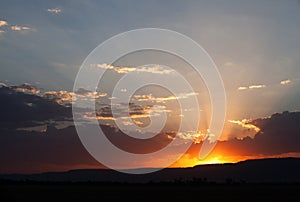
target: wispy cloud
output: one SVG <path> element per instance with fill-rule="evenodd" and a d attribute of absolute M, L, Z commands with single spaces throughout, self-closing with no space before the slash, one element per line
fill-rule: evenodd
<path fill-rule="evenodd" d="M 265 85 L 252 85 L 247 88 L 252 89 L 257 89 L 264 88 L 267 86 Z"/>
<path fill-rule="evenodd" d="M 39 90 L 35 87 L 27 83 L 25 83 L 19 86 L 11 86 L 12 89 L 16 91 L 27 93 L 32 94 L 36 94 L 40 93 L 40 90 Z"/>
<path fill-rule="evenodd" d="M 3 20 L 0 20 L 0 27 L 3 26 L 4 26 L 8 25 L 7 21 Z"/>
<path fill-rule="evenodd" d="M 266 85 L 262 84 L 258 84 L 256 85 L 242 86 L 238 87 L 238 90 L 242 90 L 255 89 L 259 89 L 267 87 Z M 280 84 L 283 85 L 287 85 L 291 83 L 292 81 L 289 79 L 284 80 L 280 81 Z M 274 83 L 273 85 L 275 85 Z"/>
<path fill-rule="evenodd" d="M 228 122 L 240 125 L 241 126 L 244 128 L 254 130 L 255 132 L 259 132 L 260 130 L 261 129 L 256 126 L 250 123 L 251 121 L 252 120 L 244 119 L 242 120 L 228 120 Z"/>
<path fill-rule="evenodd" d="M 26 26 L 22 26 L 14 25 L 12 27 L 11 25 L 11 30 L 16 31 L 28 30 L 32 29 Z"/>
<path fill-rule="evenodd" d="M 113 70 L 118 73 L 123 74 L 124 74 L 135 71 L 136 72 L 146 73 L 159 74 L 170 74 L 175 71 L 173 70 L 166 69 L 158 65 L 151 66 L 137 67 L 129 67 L 115 66 L 107 64 L 97 64 L 97 67 L 104 69 L 108 69 Z"/>
<path fill-rule="evenodd" d="M 192 96 L 198 95 L 198 93 L 192 92 L 190 93 L 182 93 L 177 96 L 171 95 L 172 96 L 160 97 L 156 97 L 151 94 L 143 95 L 135 95 L 133 98 L 137 101 L 143 102 L 144 101 L 151 101 L 159 103 L 163 103 L 167 101 L 175 100 L 180 99 L 184 99 L 188 98 Z"/>
<path fill-rule="evenodd" d="M 249 87 L 242 86 L 237 88 L 239 89 L 237 90 L 247 90 L 248 88 Z"/>
<path fill-rule="evenodd" d="M 286 85 L 291 83 L 291 80 L 287 79 L 288 80 L 283 80 L 279 83 L 282 85 Z"/>
<path fill-rule="evenodd" d="M 7 87 L 7 84 L 6 84 L 2 82 L 0 82 L 0 87 Z"/>
<path fill-rule="evenodd" d="M 46 10 L 51 13 L 56 13 L 56 14 L 61 12 L 63 11 L 59 8 L 50 8 Z"/>
<path fill-rule="evenodd" d="M 235 65 L 233 63 L 228 61 L 229 62 L 225 62 L 224 65 L 224 66 L 229 67 L 231 67 Z"/>
<path fill-rule="evenodd" d="M 84 114 L 83 118 L 90 119 L 96 119 L 106 124 L 109 124 L 110 121 L 116 121 L 116 120 L 120 121 L 123 125 L 127 126 L 136 125 L 141 125 L 145 124 L 143 120 L 150 118 L 150 116 L 153 117 L 158 117 L 163 113 L 169 113 L 172 111 L 168 109 L 166 109 L 166 106 L 144 106 L 137 105 L 133 103 L 130 104 L 130 108 L 128 108 L 128 105 L 124 103 L 121 103 L 115 106 L 117 107 L 115 110 L 113 115 L 112 112 L 111 105 L 105 104 L 101 108 L 96 111 L 96 117 L 95 114 L 88 111 Z"/>
<path fill-rule="evenodd" d="M 179 132 L 176 134 L 176 138 L 179 138 L 185 140 L 191 140 L 195 143 L 199 143 L 203 141 L 204 141 L 207 136 L 207 133 L 203 133 L 198 131 L 199 132 L 195 131 L 189 131 L 187 132 Z"/>
<path fill-rule="evenodd" d="M 59 104 L 63 105 L 67 105 L 72 103 L 72 92 L 64 91 L 57 91 L 59 92 L 53 91 L 47 91 L 49 92 L 45 92 L 44 95 L 45 98 L 52 100 L 58 103 Z"/>
<path fill-rule="evenodd" d="M 243 86 L 238 87 L 238 90 L 243 90 L 252 89 L 256 89 L 265 88 L 266 86 L 267 85 L 259 84 L 257 85 Z"/>
<path fill-rule="evenodd" d="M 82 88 L 78 89 L 75 93 L 74 96 L 80 96 L 82 100 L 83 98 L 90 99 L 97 99 L 101 97 L 106 97 L 107 95 L 107 93 L 95 92 L 91 92 L 93 91 L 86 90 Z"/>
<path fill-rule="evenodd" d="M 114 121 L 117 119 L 111 116 L 100 116 L 102 115 L 93 116 L 93 114 L 89 112 L 86 112 L 83 116 L 83 118 L 90 119 L 95 119 L 103 121 Z"/>
<path fill-rule="evenodd" d="M 45 92 L 43 96 L 48 99 L 55 101 L 59 104 L 64 105 L 69 105 L 73 103 L 73 101 L 75 101 L 79 99 L 81 100 L 85 100 L 96 99 L 107 96 L 107 94 L 105 93 L 98 92 L 94 92 L 83 89 L 80 89 L 74 93 L 73 92 L 65 91 L 49 91 Z"/>

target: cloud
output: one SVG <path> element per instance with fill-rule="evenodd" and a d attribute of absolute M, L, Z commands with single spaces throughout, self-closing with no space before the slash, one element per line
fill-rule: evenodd
<path fill-rule="evenodd" d="M 101 104 L 96 104 L 96 113 L 89 111 L 91 110 L 86 110 L 82 111 L 82 116 L 85 121 L 90 122 L 87 120 L 98 120 L 100 124 L 104 125 L 108 125 L 113 127 L 117 127 L 115 121 L 117 121 L 125 126 L 138 125 L 142 125 L 146 126 L 149 122 L 149 117 L 160 117 L 164 113 L 169 113 L 173 111 L 164 106 L 154 105 L 146 105 L 144 106 L 133 103 L 129 103 L 129 105 L 125 103 L 119 103 L 112 105 L 104 103 L 99 103 Z M 135 131 L 135 129 L 127 127 L 128 131 Z M 112 109 L 114 110 L 114 114 L 112 113 Z"/>
<path fill-rule="evenodd" d="M 158 65 L 151 66 L 135 67 L 127 67 L 115 66 L 107 64 L 97 64 L 97 68 L 98 67 L 102 69 L 106 69 L 113 70 L 118 73 L 123 74 L 124 74 L 135 71 L 136 72 L 146 73 L 159 74 L 170 74 L 174 72 L 174 70 L 172 70 L 166 69 Z"/>
<path fill-rule="evenodd" d="M 237 89 L 239 90 L 245 90 L 249 88 L 247 87 L 242 86 Z"/>
<path fill-rule="evenodd" d="M 7 84 L 6 84 L 2 82 L 0 82 L 0 88 L 3 87 L 7 87 Z"/>
<path fill-rule="evenodd" d="M 186 99 L 192 96 L 194 96 L 198 95 L 198 93 L 192 92 L 188 93 L 182 93 L 177 96 L 172 96 L 174 95 L 163 97 L 156 97 L 151 94 L 141 95 L 137 95 L 133 96 L 134 100 L 137 101 L 142 102 L 146 101 L 150 101 L 160 103 L 165 103 L 167 101 L 182 99 Z"/>
<path fill-rule="evenodd" d="M 43 171 L 77 168 L 83 167 L 100 166 L 86 152 L 79 140 L 72 122 L 72 112 L 70 108 L 64 105 L 58 104 L 56 96 L 68 100 L 70 99 L 70 92 L 66 91 L 48 91 L 48 95 L 56 95 L 53 97 L 46 97 L 37 89 L 29 84 L 25 84 L 18 86 L 9 86 L 0 82 L 0 147 L 1 153 L 9 153 L 10 155 L 0 155 L 0 161 L 1 165 L 0 172 Z M 233 159 L 258 158 L 273 156 L 289 156 L 295 154 L 299 154 L 300 130 L 299 126 L 300 118 L 300 112 L 285 112 L 274 114 L 270 117 L 251 120 L 247 119 L 239 120 L 228 120 L 233 124 L 255 132 L 255 134 L 252 138 L 246 137 L 239 139 L 230 139 L 226 141 L 219 141 L 214 151 L 225 158 L 229 157 Z M 150 142 L 132 138 L 123 133 L 112 126 L 106 126 L 101 123 L 101 127 L 109 139 L 118 147 L 126 151 L 138 153 L 147 153 L 156 151 L 167 145 L 173 140 L 177 138 L 181 139 L 183 144 L 186 140 L 191 140 L 195 143 L 201 143 L 206 137 L 214 139 L 214 136 L 207 131 L 187 131 L 180 133 L 163 131 L 152 138 Z M 129 126 L 134 123 L 140 125 L 145 124 L 143 118 L 148 118 L 150 110 L 153 110 L 155 115 L 161 112 L 170 112 L 165 106 L 154 107 L 150 105 L 144 106 L 133 103 L 129 104 L 130 117 L 127 116 L 128 109 L 128 105 L 120 103 L 118 105 L 117 114 L 122 123 Z M 101 108 L 97 111 L 97 119 L 103 121 L 113 121 L 117 118 L 112 117 L 111 110 L 111 106 L 107 104 L 103 104 Z M 76 92 L 83 97 L 85 95 L 94 96 L 95 93 L 82 89 Z M 86 118 L 91 117 L 91 112 L 82 111 Z M 191 154 L 190 158 L 194 158 L 199 153 Z M 242 132 L 238 129 L 237 133 Z"/>
<path fill-rule="evenodd" d="M 62 129 L 58 129 L 52 126 L 47 126 L 45 130 L 41 132 L 29 131 L 21 131 L 1 130 L 0 141 L 0 147 L 1 154 L 10 154 L 8 155 L 0 155 L 0 161 L 1 165 L 0 170 L 1 173 L 25 173 L 69 170 L 79 168 L 104 168 L 99 163 L 90 156 L 83 146 L 78 137 L 74 126 Z"/>
<path fill-rule="evenodd" d="M 144 124 L 140 119 L 150 118 L 150 110 L 151 112 L 151 116 L 160 116 L 161 113 L 168 113 L 172 111 L 167 109 L 166 110 L 166 106 L 160 106 L 154 105 L 156 106 L 147 105 L 143 107 L 143 106 L 132 103 L 129 104 L 129 108 L 128 109 L 128 104 L 120 103 L 115 107 L 114 117 L 111 110 L 112 106 L 110 105 L 105 105 L 96 111 L 96 117 L 91 116 L 94 114 L 87 112 L 86 111 L 85 118 L 96 119 L 104 121 L 114 121 L 118 119 L 125 123 L 124 125 L 128 125 L 129 120 L 132 120 L 135 124 L 140 125 Z M 129 112 L 129 117 L 128 115 Z"/>
<path fill-rule="evenodd" d="M 56 13 L 56 14 L 61 12 L 63 11 L 59 8 L 50 8 L 46 10 L 51 13 Z"/>
<path fill-rule="evenodd" d="M 11 86 L 12 89 L 16 91 L 27 93 L 33 94 L 37 94 L 40 93 L 40 89 L 39 91 L 35 86 L 33 86 L 27 83 L 24 83 L 24 84 L 17 86 Z"/>
<path fill-rule="evenodd" d="M 3 26 L 4 26 L 8 25 L 7 21 L 3 20 L 0 20 L 0 27 Z"/>
<path fill-rule="evenodd" d="M 235 139 L 218 143 L 219 148 L 223 151 L 230 152 L 230 150 L 239 154 L 239 155 L 254 156 L 254 157 L 259 155 L 262 157 L 269 155 L 279 155 L 287 153 L 296 152 L 300 152 L 300 146 L 299 148 L 300 138 L 300 129 L 299 125 L 300 119 L 300 112 L 285 112 L 281 113 L 277 113 L 267 118 L 261 118 L 250 121 L 251 120 L 243 121 L 233 121 L 249 129 L 259 130 L 253 138 L 248 137 L 241 139 Z"/>
<path fill-rule="evenodd" d="M 252 89 L 256 89 L 265 88 L 266 86 L 267 85 L 260 84 L 259 85 L 255 85 L 245 86 L 238 87 L 238 90 L 243 90 Z"/>
<path fill-rule="evenodd" d="M 266 87 L 266 85 L 252 85 L 247 88 L 251 89 L 257 89 Z"/>
<path fill-rule="evenodd" d="M 189 131 L 187 132 L 179 132 L 176 134 L 176 138 L 179 138 L 185 140 L 191 140 L 195 143 L 199 143 L 203 141 L 204 141 L 207 136 L 207 133 L 203 133 L 199 131 L 198 132 L 196 131 Z"/>
<path fill-rule="evenodd" d="M 291 83 L 291 80 L 287 79 L 288 80 L 284 80 L 279 83 L 282 85 L 286 85 Z"/>
<path fill-rule="evenodd" d="M 229 62 L 225 62 L 224 65 L 224 66 L 229 67 L 231 67 L 235 65 L 233 63 L 228 61 Z"/>
<path fill-rule="evenodd" d="M 258 85 L 242 86 L 238 87 L 238 90 L 242 90 L 253 89 L 257 89 L 264 88 L 267 86 L 263 84 L 258 84 Z M 282 85 L 286 85 L 291 83 L 291 80 L 287 79 L 288 80 L 283 80 L 279 83 Z"/>
<path fill-rule="evenodd" d="M 128 121 L 123 121 L 122 124 L 126 126 L 134 125 L 133 124 L 133 123 Z"/>
<path fill-rule="evenodd" d="M 28 30 L 32 29 L 26 26 L 22 26 L 14 25 L 15 26 L 11 26 L 11 30 L 16 31 Z"/>
<path fill-rule="evenodd" d="M 254 132 L 259 132 L 260 130 L 261 129 L 256 126 L 252 124 L 251 123 L 252 120 L 244 119 L 242 120 L 228 120 L 228 122 L 232 123 L 237 124 L 247 129 L 250 129 L 256 131 Z"/>
<path fill-rule="evenodd" d="M 49 92 L 45 92 L 44 95 L 45 98 L 56 102 L 61 105 L 66 105 L 66 106 L 71 104 L 72 102 L 72 92 L 64 91 L 57 91 L 59 92 L 53 91 L 47 91 Z"/>
<path fill-rule="evenodd" d="M 74 96 L 80 96 L 81 98 L 83 97 L 97 99 L 102 97 L 106 97 L 107 95 L 107 93 L 95 92 L 90 91 L 82 88 L 80 88 L 75 92 Z"/>
<path fill-rule="evenodd" d="M 105 121 L 114 121 L 117 119 L 111 116 L 106 116 L 96 115 L 96 117 L 92 116 L 92 113 L 88 112 L 86 113 L 85 113 L 83 117 L 89 119 L 95 119 Z"/>
<path fill-rule="evenodd" d="M 28 84 L 19 86 L 8 86 L 5 84 L 1 84 L 0 93 L 0 147 L 1 153 L 8 153 L 11 155 L 0 155 L 0 173 L 10 172 L 36 172 L 66 170 L 77 168 L 90 168 L 103 167 L 90 156 L 84 148 L 77 135 L 76 130 L 72 122 L 72 113 L 71 108 L 56 102 L 57 97 L 70 99 L 70 95 L 68 91 L 48 91 L 47 95 L 55 97 L 44 97 L 43 93 L 35 94 L 36 90 Z M 147 153 L 156 151 L 168 144 L 170 140 L 163 134 L 158 134 L 149 141 L 137 140 L 128 136 L 115 128 L 116 127 L 106 126 L 102 124 L 101 127 L 109 139 L 117 146 L 127 151 L 139 153 Z M 133 113 L 131 118 L 135 118 L 145 116 L 144 112 L 150 110 L 151 106 L 143 107 L 136 105 L 132 103 L 130 111 Z M 98 114 L 97 119 L 102 120 L 113 120 L 109 113 L 102 115 Z M 121 113 L 126 108 L 121 104 L 119 113 L 124 124 L 128 124 L 126 117 Z M 91 92 L 81 90 L 77 92 L 82 95 L 86 95 Z M 108 105 L 104 105 L 105 111 L 109 110 Z M 141 121 L 137 120 L 136 124 L 143 124 Z M 165 110 L 163 107 L 156 110 Z M 90 124 L 86 122 L 82 124 Z"/>
<path fill-rule="evenodd" d="M 300 141 L 300 129 L 299 125 L 300 119 L 300 112 L 285 112 L 281 113 L 276 113 L 269 117 L 237 122 L 239 124 L 243 126 L 248 130 L 249 124 L 253 125 L 261 130 L 256 133 L 254 137 L 237 138 L 224 141 L 219 141 L 214 149 L 207 159 L 212 158 L 216 156 L 220 156 L 223 162 L 235 162 L 248 159 L 291 157 L 300 157 L 300 149 L 299 145 Z M 201 148 L 202 144 L 193 144 L 187 153 L 191 155 L 190 158 L 197 157 Z M 252 130 L 252 125 L 249 130 Z"/>
<path fill-rule="evenodd" d="M 73 102 L 74 101 L 76 102 L 77 99 L 80 99 L 81 101 L 93 99 L 96 99 L 107 96 L 107 93 L 95 92 L 89 91 L 82 88 L 79 88 L 75 93 L 67 91 L 48 91 L 43 93 L 43 97 L 54 101 L 61 105 L 70 106 Z"/>
<path fill-rule="evenodd" d="M 71 109 L 61 105 L 57 104 L 55 101 L 47 99 L 41 96 L 41 94 L 39 90 L 29 84 L 23 84 L 19 86 L 6 86 L 2 85 L 0 88 L 0 108 L 1 114 L 0 118 L 0 126 L 6 128 L 18 128 L 35 126 L 41 124 L 36 121 L 43 122 L 50 120 L 57 120 L 55 121 L 64 120 L 67 118 L 72 117 Z M 2 121 L 5 125 L 1 125 Z"/>

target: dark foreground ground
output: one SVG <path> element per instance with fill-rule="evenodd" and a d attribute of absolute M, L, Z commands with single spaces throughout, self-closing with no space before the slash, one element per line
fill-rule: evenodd
<path fill-rule="evenodd" d="M 42 201 L 40 202 L 49 201 L 53 202 L 66 201 L 139 201 L 179 201 L 183 202 L 190 201 L 196 202 L 201 201 L 216 201 L 220 202 L 235 201 L 249 201 L 253 202 L 262 201 L 300 201 L 300 158 L 286 158 L 282 159 L 272 159 L 250 160 L 233 164 L 205 165 L 189 168 L 171 168 L 148 174 L 140 175 L 130 175 L 111 170 L 103 170 L 99 169 L 91 170 L 74 170 L 63 172 L 56 172 L 33 174 L 7 174 L 0 175 L 0 202 L 11 201 Z"/>
<path fill-rule="evenodd" d="M 225 184 L 169 184 L 108 184 L 86 183 L 45 183 L 23 182 L 2 182 L 0 186 L 0 201 L 87 201 L 183 201 L 233 201 L 300 201 L 300 184 Z"/>

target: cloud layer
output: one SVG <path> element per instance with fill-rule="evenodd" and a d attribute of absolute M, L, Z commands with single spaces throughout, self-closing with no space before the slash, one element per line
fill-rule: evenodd
<path fill-rule="evenodd" d="M 67 170 L 77 168 L 99 168 L 103 166 L 97 162 L 89 155 L 81 144 L 72 121 L 72 115 L 71 108 L 57 100 L 57 96 L 62 99 L 69 96 L 64 92 L 47 93 L 55 97 L 46 97 L 37 89 L 29 84 L 25 84 L 18 86 L 8 86 L 5 84 L 0 84 L 0 108 L 1 112 L 0 121 L 0 160 L 1 166 L 0 173 L 25 172 L 34 172 Z M 212 155 L 217 159 L 228 158 L 236 159 L 257 158 L 276 156 L 292 156 L 300 154 L 299 142 L 300 144 L 300 112 L 284 112 L 275 114 L 267 118 L 263 118 L 252 120 L 230 120 L 231 123 L 241 126 L 247 130 L 255 131 L 255 136 L 251 138 L 247 137 L 240 139 L 231 139 L 219 142 Z M 176 131 L 163 131 L 149 140 L 135 139 L 123 133 L 113 126 L 101 125 L 101 127 L 111 142 L 118 147 L 127 151 L 142 154 L 156 151 L 164 147 L 177 137 L 183 140 L 193 140 L 194 144 L 184 157 L 184 162 L 190 162 L 197 163 L 197 151 L 207 134 L 199 131 L 188 131 L 177 134 Z M 132 119 L 144 117 L 148 114 L 149 107 L 145 107 L 132 103 L 131 110 Z M 99 119 L 107 119 L 113 121 L 110 109 L 108 105 L 103 105 L 101 109 L 101 113 L 98 115 Z M 88 91 L 82 90 L 78 94 L 96 96 Z M 121 117 L 124 112 L 125 108 L 121 107 L 118 112 Z M 130 124 L 125 118 L 123 125 Z M 182 166 L 192 166 L 189 164 L 179 164 Z M 85 115 L 87 111 L 82 110 Z M 176 152 L 176 146 L 173 151 Z M 155 159 L 152 164 L 155 165 Z M 169 157 L 166 156 L 161 159 Z"/>
<path fill-rule="evenodd" d="M 0 20 L 0 27 L 7 25 L 8 25 L 7 21 L 3 20 Z"/>
<path fill-rule="evenodd" d="M 97 68 L 98 67 L 102 69 L 105 69 L 112 70 L 118 73 L 123 74 L 124 74 L 135 71 L 136 72 L 144 73 L 161 74 L 170 74 L 175 71 L 173 70 L 166 69 L 161 66 L 157 65 L 152 66 L 136 67 L 126 67 L 116 66 L 105 64 L 97 64 Z"/>
<path fill-rule="evenodd" d="M 59 8 L 50 8 L 46 10 L 51 13 L 56 13 L 56 14 L 61 12 L 63 11 Z"/>

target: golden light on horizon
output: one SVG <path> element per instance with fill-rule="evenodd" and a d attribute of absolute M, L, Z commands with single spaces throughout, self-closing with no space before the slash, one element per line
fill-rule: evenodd
<path fill-rule="evenodd" d="M 209 158 L 210 159 L 199 160 L 198 165 L 207 164 L 217 164 L 230 163 L 225 161 L 222 159 L 222 156 L 215 156 L 217 157 Z"/>

